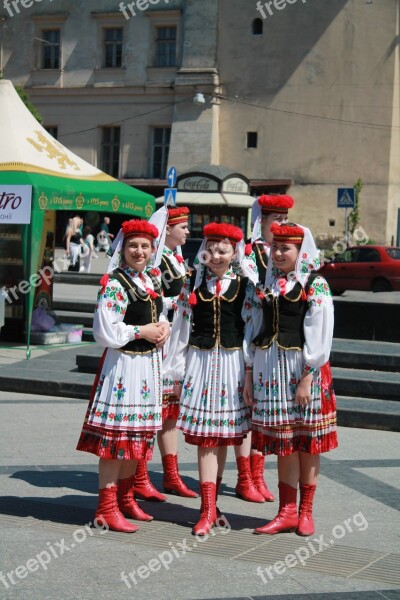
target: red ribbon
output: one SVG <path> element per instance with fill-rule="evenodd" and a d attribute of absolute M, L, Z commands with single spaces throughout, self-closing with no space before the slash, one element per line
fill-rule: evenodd
<path fill-rule="evenodd" d="M 99 282 L 102 287 L 101 288 L 100 293 L 104 293 L 105 290 L 109 280 L 109 276 L 110 275 L 106 274 L 104 275 L 103 275 Z"/>
<path fill-rule="evenodd" d="M 174 256 L 178 262 L 179 264 L 180 262 L 180 264 L 184 262 L 184 260 L 183 256 L 182 256 L 178 253 L 174 252 Z"/>
<path fill-rule="evenodd" d="M 217 279 L 216 284 L 216 295 L 219 296 L 221 292 L 221 279 Z"/>

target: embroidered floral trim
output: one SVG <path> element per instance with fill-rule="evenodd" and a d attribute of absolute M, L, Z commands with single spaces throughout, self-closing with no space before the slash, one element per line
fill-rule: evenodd
<path fill-rule="evenodd" d="M 315 374 L 317 370 L 318 369 L 314 368 L 307 364 L 305 364 L 303 370 L 305 373 L 310 374 Z"/>
<path fill-rule="evenodd" d="M 138 326 L 133 326 L 133 339 L 136 340 L 140 340 L 141 338 L 140 327 Z"/>

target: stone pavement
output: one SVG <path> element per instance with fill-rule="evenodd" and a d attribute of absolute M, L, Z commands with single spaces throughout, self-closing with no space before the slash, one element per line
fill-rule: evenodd
<path fill-rule="evenodd" d="M 327 598 L 331 600 L 400 598 L 400 519 L 399 512 L 400 462 L 398 433 L 344 428 L 339 429 L 340 448 L 323 456 L 315 509 L 317 532 L 309 539 L 290 534 L 275 536 L 253 536 L 251 530 L 276 515 L 277 502 L 258 505 L 244 502 L 235 497 L 236 465 L 230 448 L 219 504 L 226 520 L 204 542 L 191 536 L 191 527 L 198 515 L 199 501 L 169 496 L 166 503 L 143 503 L 144 508 L 156 517 L 152 523 L 140 524 L 140 531 L 130 535 L 89 528 L 97 500 L 97 458 L 74 450 L 86 409 L 86 400 L 0 392 L 2 451 L 0 461 L 0 479 L 2 494 L 0 501 L 0 598 L 39 600 L 171 599 L 264 598 Z M 197 487 L 196 451 L 180 439 L 180 459 L 182 475 L 191 486 Z M 272 490 L 277 493 L 276 459 L 270 456 L 267 460 L 266 477 Z M 157 448 L 150 467 L 154 483 L 161 489 L 161 462 Z"/>

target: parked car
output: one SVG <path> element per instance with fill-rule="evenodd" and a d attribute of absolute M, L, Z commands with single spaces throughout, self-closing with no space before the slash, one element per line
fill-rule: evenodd
<path fill-rule="evenodd" d="M 323 266 L 319 272 L 328 282 L 334 295 L 340 295 L 346 290 L 364 290 L 376 292 L 391 291 L 400 291 L 400 248 L 377 245 L 363 245 L 365 246 L 350 247 L 344 252 L 334 257 L 332 262 Z"/>

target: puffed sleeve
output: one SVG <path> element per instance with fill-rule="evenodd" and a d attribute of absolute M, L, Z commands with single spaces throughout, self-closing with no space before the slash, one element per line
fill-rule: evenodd
<path fill-rule="evenodd" d="M 259 334 L 262 328 L 263 321 L 262 300 L 262 291 L 258 286 L 256 287 L 249 281 L 247 286 L 245 299 L 242 311 L 242 317 L 245 323 L 243 351 L 246 369 L 252 368 L 254 357 L 254 347 L 252 344 L 253 339 Z"/>
<path fill-rule="evenodd" d="M 190 282 L 188 279 L 184 285 L 176 303 L 172 325 L 170 339 L 166 354 L 163 361 L 164 391 L 165 394 L 173 394 L 172 389 L 174 385 L 178 385 L 183 383 L 185 373 L 186 359 L 188 348 L 189 337 L 192 329 L 192 310 L 188 302 L 190 291 Z"/>
<path fill-rule="evenodd" d="M 308 292 L 307 299 L 309 308 L 305 316 L 304 325 L 305 345 L 304 343 L 303 354 L 305 363 L 304 370 L 312 372 L 325 364 L 329 359 L 332 343 L 334 319 L 334 313 L 333 302 L 331 292 L 327 283 L 323 277 L 318 276 L 311 285 Z"/>
<path fill-rule="evenodd" d="M 117 280 L 110 278 L 106 286 L 100 290 L 94 315 L 93 324 L 93 334 L 96 341 L 103 347 L 120 348 L 124 346 L 135 338 L 135 333 L 139 331 L 135 326 L 125 324 L 123 320 L 128 304 L 128 297 L 126 292 L 122 286 Z"/>

